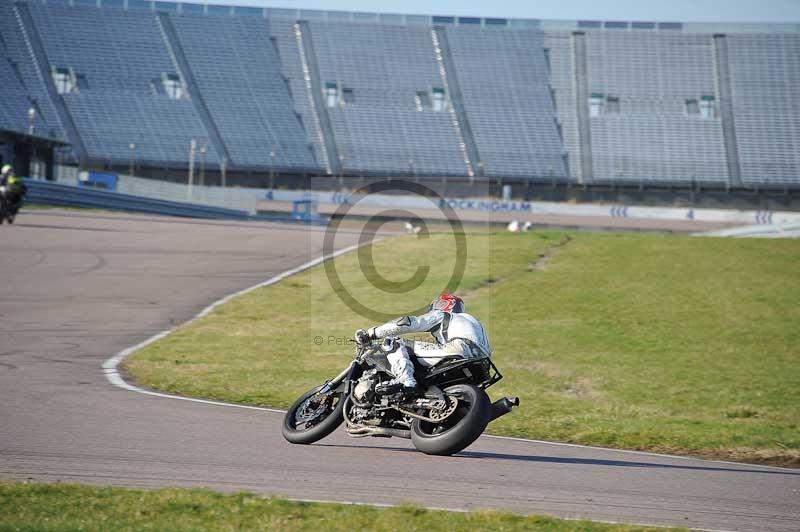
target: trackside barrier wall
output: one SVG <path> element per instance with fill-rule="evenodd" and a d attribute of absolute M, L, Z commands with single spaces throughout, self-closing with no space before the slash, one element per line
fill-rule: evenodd
<path fill-rule="evenodd" d="M 252 189 L 246 189 L 230 187 L 206 186 L 195 185 L 191 188 L 185 184 L 142 178 L 119 174 L 117 182 L 117 192 L 137 196 L 175 202 L 205 205 L 243 211 L 255 216 L 258 196 Z M 58 166 L 56 171 L 58 183 L 73 185 L 78 183 L 78 171 L 72 167 L 66 166 Z"/>
<path fill-rule="evenodd" d="M 700 222 L 722 222 L 744 224 L 800 223 L 800 214 L 796 212 L 780 211 L 763 211 L 682 207 L 651 207 L 610 204 L 573 204 L 561 202 L 523 201 L 502 201 L 495 198 L 443 198 L 446 203 L 464 220 L 470 220 L 472 213 L 518 213 L 521 220 L 527 215 L 609 216 L 616 218 L 675 220 L 692 220 Z M 187 185 L 119 175 L 118 192 L 185 203 L 191 195 L 191 202 L 246 211 L 254 215 L 260 203 L 264 208 L 270 201 L 291 202 L 299 200 L 311 200 L 319 206 L 361 202 L 366 205 L 394 208 L 438 208 L 441 198 L 432 203 L 429 199 L 413 196 L 375 194 L 364 198 L 341 192 L 298 190 L 275 190 L 252 188 L 229 188 L 194 186 L 190 195 Z M 72 167 L 58 166 L 57 171 L 59 183 L 77 183 L 77 173 Z"/>
<path fill-rule="evenodd" d="M 256 214 L 256 197 L 252 190 L 229 187 L 209 186 L 189 186 L 184 184 L 140 178 L 120 174 L 117 189 L 121 193 L 168 201 L 189 203 L 244 211 L 250 214 Z"/>
<path fill-rule="evenodd" d="M 216 219 L 235 219 L 244 220 L 253 218 L 245 211 L 170 201 L 160 200 L 127 194 L 80 187 L 29 179 L 25 179 L 28 189 L 27 202 L 61 206 L 71 206 L 87 208 L 96 208 L 161 215 L 195 218 Z"/>
<path fill-rule="evenodd" d="M 701 222 L 718 222 L 746 224 L 800 223 L 800 213 L 783 211 L 750 211 L 730 209 L 715 209 L 684 207 L 652 207 L 603 204 L 576 204 L 535 201 L 506 201 L 490 198 L 446 198 L 432 199 L 415 196 L 372 194 L 365 197 L 340 192 L 301 191 L 252 189 L 263 205 L 271 201 L 289 202 L 302 199 L 311 200 L 320 205 L 360 204 L 376 207 L 418 209 L 438 208 L 444 202 L 464 220 L 470 220 L 473 213 L 517 213 L 519 220 L 525 220 L 526 215 L 551 215 L 584 216 L 662 220 L 691 220 Z"/>

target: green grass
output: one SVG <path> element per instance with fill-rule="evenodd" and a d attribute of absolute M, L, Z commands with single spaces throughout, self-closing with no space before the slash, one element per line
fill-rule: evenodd
<path fill-rule="evenodd" d="M 140 490 L 55 484 L 29 484 L 0 482 L 0 531 L 23 531 L 77 530 L 88 531 L 164 530 L 175 531 L 228 530 L 312 531 L 323 530 L 370 530 L 391 532 L 397 530 L 422 531 L 485 530 L 582 531 L 586 532 L 603 531 L 625 532 L 667 529 L 604 524 L 587 521 L 569 521 L 539 516 L 524 516 L 495 512 L 479 512 L 459 513 L 427 510 L 411 505 L 389 508 L 333 504 L 294 502 L 244 493 L 225 495 L 205 490 L 182 490 L 174 489 Z"/>
<path fill-rule="evenodd" d="M 491 433 L 611 447 L 800 466 L 800 241 L 693 238 L 661 235 L 565 233 L 469 234 L 466 273 L 458 290 L 466 297 L 469 311 L 485 321 L 504 380 L 490 390 L 491 396 L 520 395 L 523 406 L 488 427 Z M 342 304 L 319 267 L 241 297 L 131 357 L 125 365 L 139 383 L 169 392 L 242 403 L 286 407 L 303 391 L 336 374 L 351 358 L 353 349 L 340 343 L 358 327 L 372 325 Z M 434 265 L 426 282 L 403 296 L 387 295 L 364 282 L 356 254 L 341 256 L 335 263 L 345 286 L 362 302 L 399 316 L 425 302 L 446 283 L 454 261 L 452 236 L 434 235 L 427 239 L 406 236 L 374 245 L 375 270 L 393 281 L 405 280 L 420 265 Z M 323 346 L 314 345 L 314 336 L 323 336 Z"/>

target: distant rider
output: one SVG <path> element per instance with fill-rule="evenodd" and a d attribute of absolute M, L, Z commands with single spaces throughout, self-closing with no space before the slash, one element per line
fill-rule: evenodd
<path fill-rule="evenodd" d="M 9 176 L 13 175 L 13 168 L 10 164 L 2 165 L 2 170 L 0 174 L 0 187 L 6 187 L 8 180 Z"/>
<path fill-rule="evenodd" d="M 27 189 L 23 181 L 14 174 L 13 167 L 9 164 L 2 166 L 2 172 L 0 175 L 0 195 L 2 195 L 2 199 L 12 210 L 15 213 L 21 205 Z"/>
<path fill-rule="evenodd" d="M 444 293 L 432 300 L 427 313 L 420 316 L 405 316 L 376 327 L 356 331 L 356 340 L 363 344 L 374 339 L 387 338 L 386 344 L 393 350 L 386 355 L 396 379 L 379 384 L 375 392 L 383 395 L 402 391 L 408 395 L 414 395 L 418 393 L 413 364 L 411 360 L 412 353 L 423 365 L 432 366 L 444 358 L 489 358 L 492 352 L 485 329 L 478 319 L 465 312 L 464 301 L 459 297 L 448 293 Z M 404 340 L 390 340 L 400 335 L 420 332 L 430 332 L 436 343 Z"/>

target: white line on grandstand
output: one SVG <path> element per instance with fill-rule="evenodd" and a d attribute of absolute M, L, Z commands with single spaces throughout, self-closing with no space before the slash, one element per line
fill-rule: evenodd
<path fill-rule="evenodd" d="M 314 259 L 294 268 L 285 271 L 267 280 L 229 295 L 211 304 L 185 323 L 163 331 L 135 345 L 121 351 L 104 362 L 102 366 L 104 375 L 112 385 L 131 391 L 152 396 L 220 406 L 278 413 L 285 413 L 285 410 L 188 397 L 152 391 L 135 386 L 125 381 L 118 369 L 123 360 L 135 352 L 167 336 L 176 329 L 189 324 L 211 313 L 214 309 L 236 297 L 250 292 L 259 288 L 275 284 L 290 276 L 301 272 L 344 254 L 358 249 L 362 244 L 356 244 L 341 249 L 331 254 Z M 607 448 L 576 444 L 485 434 L 482 437 L 556 446 L 587 449 L 683 460 L 698 460 L 703 462 L 781 470 L 792 470 L 779 467 L 718 460 L 711 460 L 641 451 Z"/>

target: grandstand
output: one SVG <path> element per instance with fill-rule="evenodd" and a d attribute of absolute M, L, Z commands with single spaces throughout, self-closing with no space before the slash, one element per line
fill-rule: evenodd
<path fill-rule="evenodd" d="M 561 186 L 709 187 L 730 190 L 777 187 L 800 190 L 800 24 L 685 24 L 673 22 L 561 21 L 361 13 L 221 6 L 141 0 L 0 0 L 0 128 L 65 140 L 71 147 L 61 153 L 61 162 L 86 167 L 183 171 L 190 165 L 190 142 L 194 138 L 208 168 L 255 176 L 403 176 L 471 182 L 482 180 Z M 35 107 L 35 123 L 30 123 L 28 108 Z"/>

